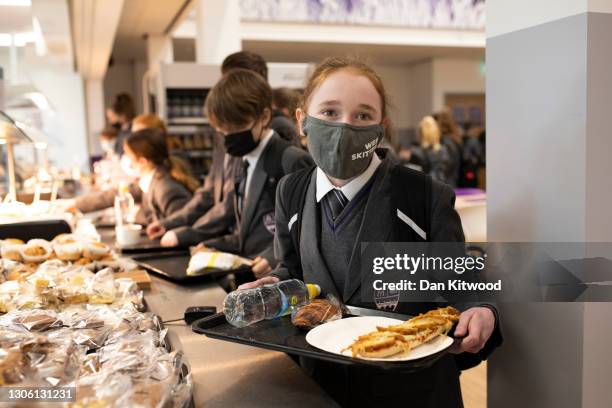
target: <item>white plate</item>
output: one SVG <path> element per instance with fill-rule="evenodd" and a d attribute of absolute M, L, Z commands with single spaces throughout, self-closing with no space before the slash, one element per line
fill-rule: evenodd
<path fill-rule="evenodd" d="M 352 317 L 329 322 L 312 329 L 306 336 L 306 341 L 312 346 L 331 353 L 352 357 L 351 350 L 342 351 L 356 340 L 360 336 L 376 330 L 376 326 L 387 326 L 399 324 L 404 321 L 385 317 L 367 316 L 361 316 L 359 317 Z M 450 347 L 453 343 L 453 339 L 447 336 L 438 336 L 437 338 L 427 343 L 413 349 L 406 355 L 397 357 L 379 358 L 369 358 L 359 357 L 363 359 L 378 361 L 407 361 L 420 359 L 440 352 Z"/>

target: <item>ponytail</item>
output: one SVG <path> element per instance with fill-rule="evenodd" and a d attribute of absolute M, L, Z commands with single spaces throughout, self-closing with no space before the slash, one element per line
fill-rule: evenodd
<path fill-rule="evenodd" d="M 169 163 L 168 170 L 172 178 L 185 186 L 189 191 L 193 193 L 198 187 L 199 189 L 200 184 L 193 176 L 190 171 L 188 166 L 185 161 L 178 157 L 174 156 L 170 156 L 168 160 Z"/>

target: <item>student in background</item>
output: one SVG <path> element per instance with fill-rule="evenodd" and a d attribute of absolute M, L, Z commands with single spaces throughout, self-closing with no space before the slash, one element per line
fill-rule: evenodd
<path fill-rule="evenodd" d="M 434 179 L 448 184 L 448 168 L 450 164 L 450 157 L 446 146 L 441 143 L 441 137 L 440 130 L 435 119 L 431 116 L 426 116 L 421 121 L 419 125 L 419 132 L 421 139 L 420 147 L 413 150 L 414 154 L 421 159 L 424 164 L 424 171 Z"/>
<path fill-rule="evenodd" d="M 454 119 L 450 108 L 445 107 L 433 115 L 438 123 L 441 134 L 441 142 L 447 149 L 449 158 L 446 173 L 446 182 L 453 187 L 457 187 L 459 182 L 462 158 L 462 136 L 461 131 Z"/>
<path fill-rule="evenodd" d="M 100 143 L 102 150 L 102 155 L 103 159 L 110 159 L 117 156 L 116 151 L 116 146 L 118 138 L 119 132 L 116 127 L 110 126 L 106 126 L 100 134 Z"/>
<path fill-rule="evenodd" d="M 138 222 L 145 224 L 170 216 L 175 212 L 181 209 L 190 199 L 193 192 L 198 188 L 199 184 L 187 170 L 170 155 L 167 148 L 164 134 L 159 129 L 145 129 L 132 133 L 126 140 L 124 146 L 124 154 L 129 161 L 131 167 L 137 176 L 138 184 L 143 193 L 141 204 L 141 217 L 136 218 Z"/>
<path fill-rule="evenodd" d="M 165 136 L 167 133 L 167 128 L 163 120 L 158 116 L 154 114 L 149 113 L 136 116 L 133 120 L 131 129 L 133 133 L 145 129 L 157 129 L 161 131 Z"/>
<path fill-rule="evenodd" d="M 254 259 L 252 270 L 256 277 L 265 276 L 276 263 L 273 251 L 273 240 L 275 232 L 275 200 L 277 183 L 285 175 L 313 165 L 311 158 L 303 150 L 280 138 L 276 132 L 268 127 L 271 118 L 272 106 L 272 91 L 262 76 L 252 71 L 244 69 L 233 69 L 226 74 L 209 93 L 206 103 L 206 110 L 211 123 L 224 136 L 224 144 L 228 154 L 240 158 L 241 168 L 235 179 L 234 207 L 236 220 L 236 231 L 232 234 L 205 241 L 201 249 L 211 248 L 221 251 L 233 253 Z"/>
<path fill-rule="evenodd" d="M 246 51 L 241 51 L 230 55 L 225 58 L 222 64 L 221 70 L 224 76 L 231 70 L 237 68 L 247 69 L 255 72 L 261 75 L 268 82 L 268 70 L 266 62 L 260 55 Z M 284 115 L 273 115 L 269 124 L 270 129 L 274 130 L 281 138 L 295 144 L 296 146 L 300 146 L 299 138 L 292 120 Z"/>
<path fill-rule="evenodd" d="M 309 148 L 317 167 L 298 171 L 281 180 L 277 192 L 275 250 L 280 263 L 271 275 L 240 287 L 249 288 L 293 278 L 320 285 L 323 293 L 332 293 L 346 304 L 371 308 L 377 297 L 364 298 L 361 285 L 360 249 L 363 242 L 464 242 L 464 236 L 460 219 L 454 208 L 454 194 L 451 188 L 423 174 L 394 163 L 373 150 L 383 137 L 388 123 L 386 95 L 381 79 L 373 70 L 362 62 L 346 58 L 329 58 L 316 68 L 305 89 L 303 101 L 297 115 L 301 131 L 308 136 Z M 358 365 L 348 366 L 315 360 L 301 359 L 302 366 L 343 406 L 405 406 L 407 398 L 414 407 L 462 407 L 458 365 L 452 355 L 446 354 L 427 369 L 409 373 Z M 487 356 L 500 342 L 495 309 L 487 305 L 477 305 L 463 311 L 456 330 L 458 336 L 467 335 L 456 348 L 455 352 L 483 353 L 477 357 L 479 361 Z M 393 306 L 396 312 L 415 314 L 432 306 L 423 303 L 400 302 L 398 298 Z"/>
<path fill-rule="evenodd" d="M 301 97 L 300 92 L 286 87 L 273 89 L 273 101 L 272 122 L 276 122 L 275 129 L 284 139 L 292 141 L 294 136 L 297 135 L 295 117 L 295 111 Z M 304 146 L 305 146 L 305 143 L 300 143 Z"/>
<path fill-rule="evenodd" d="M 115 151 L 118 156 L 122 155 L 124 142 L 127 137 L 131 132 L 132 121 L 135 116 L 135 107 L 133 99 L 128 93 L 121 93 L 116 95 L 111 105 L 106 112 L 107 119 L 110 124 L 118 129 L 119 133 L 115 147 Z"/>
<path fill-rule="evenodd" d="M 235 227 L 234 202 L 234 176 L 241 171 L 242 159 L 226 154 L 222 135 L 217 135 L 214 140 L 212 165 L 204 182 L 204 186 L 196 191 L 191 201 L 180 211 L 171 217 L 151 224 L 147 228 L 147 234 L 151 239 L 160 238 L 163 246 L 169 247 L 193 245 L 205 240 L 227 234 Z M 224 76 L 234 69 L 246 69 L 258 74 L 267 81 L 268 71 L 266 61 L 260 56 L 250 52 L 242 51 L 227 56 L 222 63 L 221 71 Z M 268 126 L 277 132 L 281 138 L 299 144 L 297 134 L 289 119 L 282 117 L 272 117 Z"/>

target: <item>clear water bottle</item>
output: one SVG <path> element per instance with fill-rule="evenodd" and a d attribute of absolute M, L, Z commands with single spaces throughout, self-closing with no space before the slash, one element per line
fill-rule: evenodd
<path fill-rule="evenodd" d="M 235 291 L 228 294 L 224 301 L 224 313 L 227 321 L 235 327 L 244 327 L 266 319 L 272 319 L 289 314 L 296 308 L 303 306 L 320 294 L 320 286 L 312 284 L 306 284 L 298 279 L 285 280 L 272 285 L 266 285 L 253 289 Z"/>
<path fill-rule="evenodd" d="M 118 193 L 115 198 L 114 202 L 115 218 L 116 226 L 119 226 L 131 224 L 133 222 L 134 204 L 134 200 L 132 196 L 129 191 L 129 186 L 127 182 L 121 182 L 119 186 Z"/>

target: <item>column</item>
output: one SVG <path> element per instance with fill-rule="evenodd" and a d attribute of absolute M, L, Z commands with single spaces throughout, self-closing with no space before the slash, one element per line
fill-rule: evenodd
<path fill-rule="evenodd" d="M 487 1 L 487 143 L 488 235 L 490 241 L 549 242 L 573 242 L 612 241 L 612 217 L 609 210 L 612 192 L 608 175 L 612 173 L 612 140 L 609 136 L 608 117 L 612 111 L 612 79 L 608 73 L 612 58 L 609 40 L 612 35 L 612 4 L 604 0 L 582 0 L 570 1 L 542 0 L 537 2 L 521 1 Z M 500 305 L 506 344 L 490 359 L 488 378 L 488 405 L 499 408 L 526 406 L 564 408 L 610 406 L 612 394 L 608 379 L 612 377 L 612 362 L 606 341 L 612 334 L 612 305 L 605 303 L 598 304 L 559 303 L 555 304 L 516 304 Z"/>
<path fill-rule="evenodd" d="M 220 64 L 227 55 L 241 50 L 240 23 L 240 9 L 238 0 L 227 0 L 223 1 L 211 0 L 196 0 L 196 61 L 201 64 Z"/>

